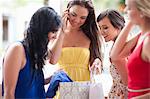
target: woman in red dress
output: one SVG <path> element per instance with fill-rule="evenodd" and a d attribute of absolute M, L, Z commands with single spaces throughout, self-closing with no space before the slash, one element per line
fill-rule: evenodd
<path fill-rule="evenodd" d="M 149 51 L 150 47 L 150 0 L 126 0 L 126 6 L 127 4 L 126 10 L 129 17 L 129 22 L 121 32 L 118 37 L 112 49 L 111 54 L 111 61 L 117 66 L 121 66 L 119 62 L 126 63 L 126 64 L 128 72 L 128 97 L 129 99 L 133 98 L 148 99 L 146 98 L 150 97 L 150 49 Z M 140 27 L 141 31 L 142 32 L 130 40 L 127 40 L 128 35 L 133 25 L 137 25 Z M 128 60 L 124 61 L 122 61 L 127 57 L 128 57 Z"/>

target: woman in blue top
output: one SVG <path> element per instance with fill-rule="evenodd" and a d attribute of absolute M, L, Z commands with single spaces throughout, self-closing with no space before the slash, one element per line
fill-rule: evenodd
<path fill-rule="evenodd" d="M 56 37 L 56 31 L 59 29 L 61 21 L 59 16 L 57 14 L 52 8 L 48 7 L 43 7 L 41 8 L 35 12 L 31 19 L 29 26 L 26 31 L 24 40 L 20 42 L 17 42 L 11 45 L 8 49 L 6 53 L 4 58 L 3 69 L 3 91 L 4 99 L 24 98 L 33 98 L 31 99 L 45 98 L 45 93 L 44 86 L 45 82 L 43 73 L 42 69 L 44 64 L 44 60 L 49 56 L 48 48 L 47 47 L 49 40 L 57 38 Z"/>

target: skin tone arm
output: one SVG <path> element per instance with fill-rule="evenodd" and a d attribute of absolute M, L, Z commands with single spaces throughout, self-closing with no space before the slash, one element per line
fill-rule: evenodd
<path fill-rule="evenodd" d="M 110 54 L 110 57 L 112 62 L 116 67 L 118 70 L 119 74 L 120 74 L 124 84 L 127 85 L 128 80 L 127 75 L 127 68 L 125 67 L 127 62 L 127 61 L 126 57 L 129 56 L 129 55 L 134 47 L 135 47 L 136 44 L 138 39 L 138 36 L 135 37 L 128 41 L 127 40 L 128 35 L 133 25 L 130 21 L 121 32 L 117 39 L 116 40 Z"/>
<path fill-rule="evenodd" d="M 61 29 L 60 31 L 57 32 L 59 32 L 55 40 L 51 40 L 49 44 L 50 46 L 49 47 L 50 53 L 51 51 L 50 58 L 49 62 L 52 64 L 56 64 L 60 56 L 63 44 L 63 40 L 65 35 L 66 34 L 62 33 Z"/>
<path fill-rule="evenodd" d="M 65 35 L 64 30 L 66 29 L 68 13 L 68 11 L 67 9 L 64 13 L 63 17 L 62 18 L 62 27 L 59 29 L 58 34 L 55 40 L 50 40 L 49 46 L 50 44 L 49 48 L 51 52 L 50 58 L 49 62 L 52 64 L 56 64 L 60 56 L 63 44 L 63 42 Z"/>
<path fill-rule="evenodd" d="M 137 44 L 138 36 L 136 36 L 130 40 L 128 41 L 127 42 L 127 38 L 131 29 L 133 25 L 130 21 L 121 32 L 117 38 L 111 51 L 110 55 L 111 61 L 119 60 L 123 58 L 126 58 L 130 54 L 132 50 L 135 46 Z"/>
<path fill-rule="evenodd" d="M 4 75 L 4 87 L 5 91 L 4 95 L 4 99 L 14 99 L 15 97 L 14 98 L 15 90 L 16 86 L 19 73 L 20 69 L 23 67 L 25 62 L 22 60 L 25 59 L 25 54 L 23 48 L 24 47 L 20 44 L 15 44 L 11 46 L 10 47 L 7 52 L 5 56 L 4 62 L 4 66 L 3 70 L 4 74 L 3 77 Z"/>

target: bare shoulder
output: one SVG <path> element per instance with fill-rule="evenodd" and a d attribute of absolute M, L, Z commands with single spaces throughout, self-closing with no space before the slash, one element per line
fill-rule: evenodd
<path fill-rule="evenodd" d="M 9 94 L 9 92 L 14 92 L 14 90 L 16 86 L 20 70 L 24 67 L 24 65 L 25 61 L 26 61 L 24 56 L 25 54 L 24 55 L 24 50 L 23 45 L 19 42 L 15 42 L 17 43 L 12 43 L 8 48 L 5 54 L 4 58 L 3 67 L 4 67 L 3 70 L 4 71 L 3 74 L 4 76 L 2 77 L 6 78 L 4 80 L 6 86 L 5 86 Z"/>
<path fill-rule="evenodd" d="M 8 48 L 5 54 L 4 59 L 6 61 L 11 63 L 15 62 L 14 63 L 18 61 L 22 62 L 23 60 L 24 58 L 25 60 L 25 54 L 23 45 L 19 42 L 14 42 L 16 43 L 11 44 Z"/>
<path fill-rule="evenodd" d="M 146 37 L 143 44 L 143 48 L 150 53 L 149 48 L 150 50 L 150 36 Z"/>
<path fill-rule="evenodd" d="M 148 60 L 150 63 L 150 49 L 149 51 L 150 47 L 150 36 L 149 36 L 145 38 L 143 45 L 143 52 L 145 56 Z"/>
<path fill-rule="evenodd" d="M 22 54 L 20 53 L 24 51 L 23 45 L 19 42 L 14 42 L 16 43 L 11 44 L 8 48 L 6 53 L 10 53 L 13 52 L 13 54 Z"/>

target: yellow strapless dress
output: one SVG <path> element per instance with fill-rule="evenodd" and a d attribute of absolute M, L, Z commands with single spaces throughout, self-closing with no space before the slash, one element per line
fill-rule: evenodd
<path fill-rule="evenodd" d="M 61 55 L 58 61 L 58 64 L 56 64 L 60 67 L 59 68 L 64 70 L 73 81 L 90 81 L 90 77 L 89 64 L 90 54 L 90 50 L 88 48 L 76 47 L 64 47 L 66 48 L 62 48 L 62 50 Z M 60 99 L 59 93 L 60 94 L 57 90 L 57 93 L 55 97 L 53 98 L 56 99 Z"/>
<path fill-rule="evenodd" d="M 88 67 L 89 67 L 90 51 L 88 48 L 76 47 L 66 47 L 62 49 L 62 52 L 58 62 L 58 66 L 66 72 L 73 81 L 89 81 L 90 79 L 90 72 Z"/>

